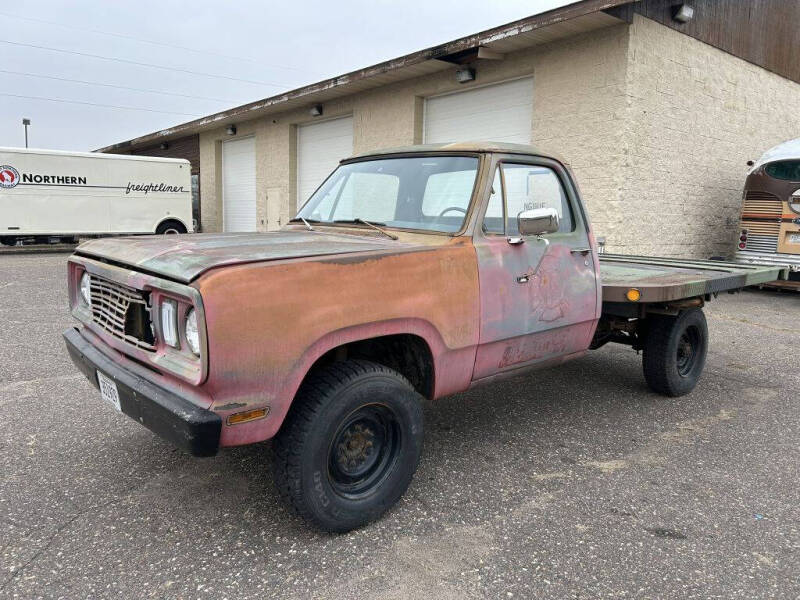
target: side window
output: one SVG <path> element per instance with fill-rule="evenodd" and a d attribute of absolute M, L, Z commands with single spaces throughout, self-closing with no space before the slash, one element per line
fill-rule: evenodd
<path fill-rule="evenodd" d="M 574 227 L 572 214 L 569 202 L 560 180 L 555 172 L 548 167 L 510 163 L 502 163 L 507 209 L 507 235 L 518 235 L 517 216 L 525 210 L 548 207 L 553 208 L 558 212 L 560 221 L 559 232 L 563 233 L 572 231 Z"/>
<path fill-rule="evenodd" d="M 503 198 L 500 171 L 499 166 L 495 171 L 495 175 L 492 185 L 491 194 L 484 219 L 483 224 L 483 229 L 484 233 L 497 234 L 505 234 L 504 221 Z"/>

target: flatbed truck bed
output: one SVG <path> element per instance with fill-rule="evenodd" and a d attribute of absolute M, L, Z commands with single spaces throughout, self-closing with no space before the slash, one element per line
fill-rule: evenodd
<path fill-rule="evenodd" d="M 632 288 L 639 292 L 637 303 L 643 305 L 669 303 L 704 297 L 724 291 L 732 291 L 777 280 L 786 279 L 788 275 L 788 267 L 759 265 L 748 265 L 737 263 L 706 260 L 683 259 L 609 254 L 600 254 L 600 272 L 603 289 L 603 303 L 630 302 L 627 294 Z"/>

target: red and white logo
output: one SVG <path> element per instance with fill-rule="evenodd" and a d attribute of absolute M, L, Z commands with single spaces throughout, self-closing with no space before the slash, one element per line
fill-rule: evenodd
<path fill-rule="evenodd" d="M 9 165 L 0 165 L 0 188 L 10 189 L 16 186 L 20 180 L 20 175 L 16 168 Z"/>

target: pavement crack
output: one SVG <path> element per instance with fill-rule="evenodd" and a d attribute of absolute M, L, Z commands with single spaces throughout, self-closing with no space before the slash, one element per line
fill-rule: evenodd
<path fill-rule="evenodd" d="M 800 329 L 780 328 L 748 320 L 749 319 L 735 317 L 719 314 L 707 313 L 707 316 L 712 319 L 717 319 L 749 325 L 771 331 L 786 333 L 796 333 L 800 334 Z"/>
<path fill-rule="evenodd" d="M 83 377 L 83 373 L 74 373 L 76 374 L 61 375 L 25 380 L 20 380 L 3 383 L 0 388 L 0 392 L 8 392 L 16 390 L 16 389 L 27 385 L 36 384 L 43 382 L 58 381 L 68 381 L 80 379 Z"/>
<path fill-rule="evenodd" d="M 49 550 L 53 545 L 58 537 L 76 521 L 80 518 L 88 513 L 108 507 L 122 500 L 140 486 L 136 485 L 131 487 L 121 495 L 106 502 L 87 506 L 58 526 L 54 532 L 38 550 L 6 579 L 0 586 L 0 592 L 5 591 L 13 582 L 16 578 Z"/>

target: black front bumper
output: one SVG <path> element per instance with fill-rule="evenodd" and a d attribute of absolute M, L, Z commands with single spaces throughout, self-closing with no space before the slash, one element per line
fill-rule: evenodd
<path fill-rule="evenodd" d="M 96 372 L 97 370 L 116 381 L 122 412 L 173 444 L 195 456 L 213 456 L 218 452 L 221 429 L 221 419 L 219 415 L 198 407 L 189 401 L 146 380 L 123 368 L 107 357 L 84 338 L 76 328 L 70 328 L 63 335 L 70 355 L 73 361 L 95 387 L 99 388 Z"/>

